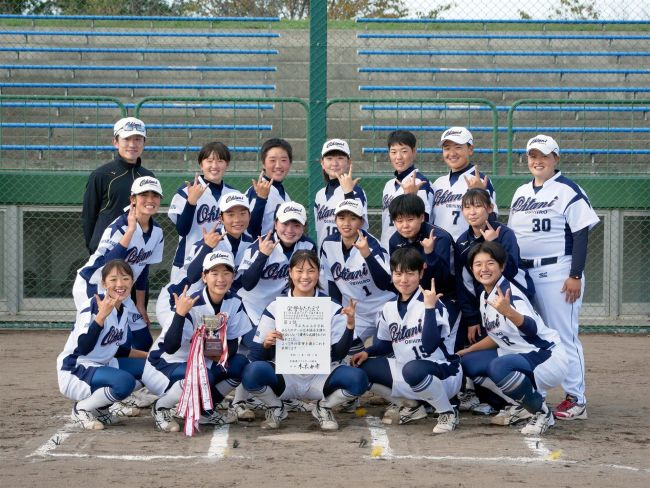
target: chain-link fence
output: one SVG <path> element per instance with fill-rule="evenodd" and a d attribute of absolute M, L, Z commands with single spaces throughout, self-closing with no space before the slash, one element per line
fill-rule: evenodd
<path fill-rule="evenodd" d="M 309 207 L 321 171 L 316 158 L 325 137 L 345 137 L 350 143 L 356 170 L 369 197 L 371 228 L 378 235 L 378 213 L 383 185 L 392 174 L 385 141 L 390 130 L 408 129 L 418 137 L 417 167 L 432 179 L 446 172 L 438 145 L 441 132 L 449 126 L 466 125 L 474 134 L 476 150 L 472 161 L 492 177 L 504 219 L 513 191 L 528 175 L 523 155 L 526 139 L 537 133 L 549 133 L 559 141 L 563 153 L 561 169 L 585 188 L 603 221 L 591 234 L 584 313 L 587 323 L 613 324 L 628 316 L 637 325 L 650 313 L 650 281 L 642 271 L 650 235 L 648 114 L 649 110 L 650 7 L 643 1 L 578 0 L 429 2 L 410 0 L 326 2 L 177 2 L 152 1 L 111 5 L 99 0 L 83 2 L 31 2 L 11 0 L 2 3 L 0 22 L 0 224 L 4 237 L 0 242 L 0 313 L 7 320 L 71 320 L 70 290 L 75 271 L 87 257 L 79 223 L 81 199 L 89 171 L 113 158 L 111 125 L 124 114 L 141 116 L 149 130 L 143 164 L 161 177 L 167 198 L 195 172 L 197 149 L 208 140 L 222 140 L 234 151 L 226 181 L 244 191 L 261 168 L 257 148 L 270 136 L 285 137 L 294 146 L 294 163 L 286 186 L 288 193 Z M 158 220 L 166 232 L 166 261 L 152 270 L 150 282 L 154 294 L 166 281 L 176 232 L 162 210 Z M 328 20 L 310 29 L 310 12 L 314 5 L 328 8 Z M 327 47 L 327 64 L 318 64 L 315 47 Z M 326 100 L 316 97 L 314 86 L 326 83 Z"/>

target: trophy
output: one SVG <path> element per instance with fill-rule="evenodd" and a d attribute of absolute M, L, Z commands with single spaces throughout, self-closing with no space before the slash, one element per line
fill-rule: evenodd
<path fill-rule="evenodd" d="M 225 329 L 228 317 L 226 313 L 220 312 L 215 315 L 203 316 L 203 323 L 205 327 L 204 340 L 204 355 L 206 356 L 220 358 L 223 352 L 223 345 L 225 338 Z M 223 328 L 223 332 L 221 335 L 220 332 Z"/>

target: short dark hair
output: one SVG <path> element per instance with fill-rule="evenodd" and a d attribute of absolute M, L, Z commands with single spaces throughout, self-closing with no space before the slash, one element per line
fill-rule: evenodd
<path fill-rule="evenodd" d="M 394 145 L 399 144 L 408 146 L 412 149 L 416 148 L 417 141 L 415 136 L 412 132 L 405 130 L 395 130 L 388 135 L 387 142 L 387 146 L 389 149 Z"/>
<path fill-rule="evenodd" d="M 391 220 L 394 220 L 401 216 L 412 216 L 419 217 L 425 215 L 426 211 L 424 203 L 420 197 L 415 194 L 409 194 L 403 194 L 396 197 L 392 200 L 389 206 L 389 213 Z"/>
<path fill-rule="evenodd" d="M 484 206 L 488 209 L 492 204 L 491 197 L 487 190 L 480 188 L 471 188 L 466 191 L 462 198 L 461 205 L 463 207 L 466 205 L 480 205 Z"/>
<path fill-rule="evenodd" d="M 425 262 L 420 252 L 414 247 L 409 246 L 400 248 L 399 248 L 392 253 L 390 257 L 390 268 L 391 272 L 398 271 L 423 271 Z"/>
<path fill-rule="evenodd" d="M 108 276 L 112 271 L 116 269 L 128 275 L 133 279 L 134 279 L 133 271 L 130 265 L 125 261 L 121 259 L 114 259 L 105 264 L 102 269 L 101 276 L 102 281 L 105 281 Z"/>
<path fill-rule="evenodd" d="M 287 153 L 290 163 L 293 160 L 292 147 L 289 142 L 284 139 L 278 138 L 270 138 L 263 143 L 261 147 L 260 152 L 261 161 L 264 162 L 268 152 L 272 149 L 278 147 L 284 149 Z"/>
<path fill-rule="evenodd" d="M 484 241 L 474 246 L 469 252 L 467 260 L 469 267 L 472 268 L 476 255 L 482 252 L 490 255 L 501 267 L 505 264 L 507 256 L 505 249 L 500 243 L 493 241 Z"/>
<path fill-rule="evenodd" d="M 317 253 L 313 250 L 306 249 L 302 249 L 294 252 L 289 261 L 289 270 L 301 264 L 306 262 L 312 265 L 317 269 L 320 270 L 320 262 Z M 290 290 L 293 291 L 296 285 L 292 281 L 290 275 L 288 278 L 288 282 Z"/>
<path fill-rule="evenodd" d="M 231 159 L 231 154 L 229 148 L 223 143 L 216 141 L 205 143 L 199 152 L 198 157 L 198 164 L 200 165 L 204 159 L 209 158 L 213 153 L 221 159 L 229 163 Z"/>

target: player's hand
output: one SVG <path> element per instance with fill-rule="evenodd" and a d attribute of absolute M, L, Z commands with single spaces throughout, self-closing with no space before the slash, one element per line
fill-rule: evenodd
<path fill-rule="evenodd" d="M 461 357 L 470 352 L 472 351 L 468 348 L 466 348 L 464 349 L 458 350 L 455 354 Z"/>
<path fill-rule="evenodd" d="M 258 237 L 259 248 L 259 252 L 267 256 L 270 256 L 274 249 L 279 243 L 281 241 L 274 242 L 271 237 L 271 231 L 269 231 L 264 238 L 263 240 L 261 236 Z"/>
<path fill-rule="evenodd" d="M 496 298 L 493 300 L 489 300 L 486 302 L 501 314 L 505 316 L 511 309 L 510 301 L 511 295 L 510 289 L 506 290 L 505 295 L 501 290 L 501 288 L 497 286 L 496 291 Z"/>
<path fill-rule="evenodd" d="M 411 193 L 416 194 L 427 181 L 416 181 L 416 174 L 414 170 L 410 175 L 403 179 L 400 185 L 402 187 L 404 194 Z"/>
<path fill-rule="evenodd" d="M 472 344 L 476 343 L 481 336 L 480 327 L 480 325 L 476 324 L 478 325 L 473 325 L 468 327 L 468 331 L 467 336 L 469 343 Z"/>
<path fill-rule="evenodd" d="M 570 277 L 565 280 L 565 281 L 561 292 L 565 294 L 565 301 L 568 303 L 574 303 L 581 295 L 581 280 Z"/>
<path fill-rule="evenodd" d="M 136 209 L 136 205 L 134 203 L 130 205 L 127 217 L 127 229 L 125 234 L 133 235 L 137 227 Z"/>
<path fill-rule="evenodd" d="M 477 188 L 486 190 L 488 186 L 489 180 L 487 174 L 482 180 L 480 176 L 480 172 L 478 166 L 475 166 L 475 170 L 474 175 L 469 178 L 466 176 L 464 176 L 468 189 L 473 188 Z"/>
<path fill-rule="evenodd" d="M 193 183 L 186 181 L 186 191 L 188 196 L 187 198 L 187 202 L 192 205 L 196 205 L 198 201 L 203 194 L 207 190 L 207 186 L 208 185 L 204 186 L 199 182 L 198 177 L 200 176 L 196 172 Z"/>
<path fill-rule="evenodd" d="M 342 309 L 342 313 L 347 316 L 347 329 L 354 329 L 355 325 L 355 316 L 357 301 L 353 300 L 354 299 L 349 299 L 347 306 Z"/>
<path fill-rule="evenodd" d="M 272 179 L 266 180 L 264 177 L 264 171 L 262 171 L 259 176 L 257 180 L 251 180 L 253 188 L 258 198 L 263 199 L 267 199 L 270 193 L 270 190 L 272 186 L 273 181 Z"/>
<path fill-rule="evenodd" d="M 367 237 L 363 233 L 359 228 L 358 230 L 358 239 L 353 243 L 354 247 L 358 249 L 363 258 L 367 258 L 371 253 L 369 246 Z"/>
<path fill-rule="evenodd" d="M 97 305 L 98 311 L 95 318 L 95 322 L 99 325 L 103 327 L 105 319 L 109 316 L 112 311 L 119 303 L 118 299 L 110 296 L 107 292 L 103 299 L 100 298 L 98 294 L 94 294 Z"/>
<path fill-rule="evenodd" d="M 222 234 L 216 231 L 221 221 L 216 221 L 213 227 L 210 231 L 206 231 L 206 229 L 202 227 L 202 231 L 204 244 L 208 246 L 213 249 L 216 247 L 223 238 Z"/>
<path fill-rule="evenodd" d="M 429 237 L 422 239 L 420 242 L 423 248 L 424 253 L 428 255 L 432 253 L 434 249 L 436 237 L 434 235 L 434 230 L 432 229 L 430 233 Z"/>
<path fill-rule="evenodd" d="M 436 305 L 438 300 L 444 295 L 440 293 L 436 293 L 434 277 L 431 280 L 431 286 L 429 290 L 425 290 L 421 286 L 420 289 L 423 295 L 424 302 L 425 308 L 429 309 L 433 309 Z"/>
<path fill-rule="evenodd" d="M 140 307 L 136 306 L 136 307 L 141 315 L 143 320 L 147 326 L 147 327 L 151 327 L 151 321 L 149 317 L 148 316 L 147 310 L 145 306 Z"/>
<path fill-rule="evenodd" d="M 269 332 L 264 340 L 263 345 L 264 349 L 268 349 L 276 345 L 278 340 L 282 340 L 283 336 L 281 332 L 276 330 L 272 330 L 274 331 Z"/>
<path fill-rule="evenodd" d="M 199 298 L 201 297 L 198 295 L 193 298 L 187 295 L 188 285 L 186 285 L 183 290 L 180 296 L 173 292 L 173 296 L 175 304 L 175 309 L 177 314 L 182 316 L 186 316 Z"/>
<path fill-rule="evenodd" d="M 343 190 L 344 194 L 353 192 L 355 185 L 357 185 L 360 180 L 360 178 L 353 179 L 352 172 L 352 163 L 350 163 L 349 171 L 346 174 L 345 172 L 337 176 L 340 184 L 341 189 Z"/>
<path fill-rule="evenodd" d="M 480 231 L 485 241 L 493 241 L 497 239 L 499 235 L 501 227 L 497 227 L 496 230 L 490 225 L 489 221 L 485 223 L 487 224 L 485 229 Z"/>
<path fill-rule="evenodd" d="M 357 367 L 367 360 L 368 356 L 368 352 L 362 351 L 353 355 L 350 361 L 350 365 L 354 366 L 352 367 Z"/>

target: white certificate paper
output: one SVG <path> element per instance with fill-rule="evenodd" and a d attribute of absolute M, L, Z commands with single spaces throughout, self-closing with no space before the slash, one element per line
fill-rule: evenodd
<path fill-rule="evenodd" d="M 279 297 L 277 301 L 279 312 L 276 317 L 276 329 L 283 333 L 283 339 L 276 342 L 276 374 L 329 374 L 331 370 L 331 358 L 330 354 L 331 340 L 331 300 L 327 297 Z"/>

